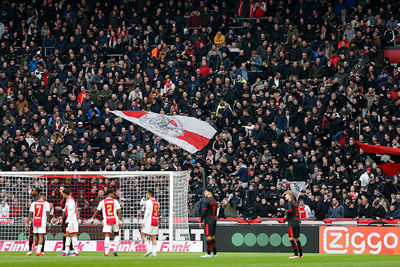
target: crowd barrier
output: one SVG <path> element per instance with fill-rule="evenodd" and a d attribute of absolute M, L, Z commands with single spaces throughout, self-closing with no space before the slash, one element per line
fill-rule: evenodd
<path fill-rule="evenodd" d="M 386 224 L 379 223 L 375 220 L 340 220 L 312 221 L 302 221 L 300 239 L 305 253 L 335 254 L 400 254 L 400 227 L 397 227 L 397 220 L 390 221 Z M 287 232 L 288 226 L 278 220 L 260 220 L 243 223 L 242 219 L 236 220 L 219 220 L 216 237 L 219 252 L 266 252 L 271 253 L 292 252 Z M 189 228 L 191 241 L 168 241 L 168 233 L 161 230 L 158 245 L 159 251 L 182 252 L 199 252 L 204 251 L 205 240 L 204 231 L 200 228 L 198 223 L 191 223 Z M 82 226 L 79 238 L 79 247 L 81 251 L 103 251 L 104 247 L 102 229 L 101 225 L 95 226 Z M 122 241 L 118 250 L 129 252 L 137 252 L 144 251 L 144 247 L 140 240 L 140 230 L 133 229 L 123 229 L 121 233 Z M 27 251 L 27 233 L 20 233 L 0 242 L 0 251 Z M 53 227 L 46 237 L 46 251 L 61 251 L 61 227 Z M 351 222 L 359 224 L 352 227 Z M 341 223 L 335 226 L 334 223 Z"/>

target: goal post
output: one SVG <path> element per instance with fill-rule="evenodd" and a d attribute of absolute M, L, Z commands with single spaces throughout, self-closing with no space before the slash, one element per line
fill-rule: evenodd
<path fill-rule="evenodd" d="M 59 189 L 61 185 L 68 186 L 77 203 L 80 229 L 78 239 L 87 245 L 86 251 L 95 251 L 103 249 L 101 245 L 93 243 L 103 240 L 101 214 L 97 219 L 94 226 L 89 225 L 89 219 L 93 214 L 98 204 L 105 196 L 105 191 L 112 188 L 121 202 L 122 222 L 120 251 L 141 251 L 145 248 L 140 241 L 140 232 L 142 220 L 144 213 L 145 192 L 151 188 L 155 193 L 155 198 L 160 202 L 160 221 L 159 226 L 160 230 L 159 241 L 166 251 L 180 251 L 171 249 L 173 243 L 175 247 L 183 246 L 181 242 L 190 242 L 187 207 L 189 172 L 185 172 L 0 172 L 0 241 L 0 251 L 6 251 L 21 250 L 22 245 L 26 250 L 29 233 L 25 231 L 24 227 L 29 211 L 30 204 L 33 198 L 31 194 L 33 188 L 38 187 L 47 194 L 47 201 L 51 203 L 52 229 L 46 234 L 46 250 L 61 250 L 59 241 L 62 241 L 61 217 L 62 212 L 60 203 L 62 199 Z M 202 244 L 191 244 L 195 252 L 202 248 Z"/>

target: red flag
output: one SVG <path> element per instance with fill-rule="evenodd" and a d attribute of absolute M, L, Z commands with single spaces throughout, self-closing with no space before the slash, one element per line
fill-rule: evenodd
<path fill-rule="evenodd" d="M 355 141 L 355 142 L 367 155 L 371 157 L 374 161 L 383 171 L 387 176 L 393 176 L 400 173 L 400 149 L 391 147 L 379 146 L 365 144 Z"/>

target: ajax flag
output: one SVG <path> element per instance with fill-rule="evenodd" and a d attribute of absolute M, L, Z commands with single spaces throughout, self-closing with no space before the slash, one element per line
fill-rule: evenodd
<path fill-rule="evenodd" d="M 283 182 L 283 184 L 286 188 L 286 190 L 291 190 L 296 194 L 294 195 L 299 196 L 302 190 L 305 190 L 307 186 L 306 182 L 299 182 L 295 181 L 297 182 Z M 279 181 L 278 185 L 280 183 Z"/>
<path fill-rule="evenodd" d="M 178 146 L 186 150 L 191 153 L 195 153 L 205 147 L 216 132 L 216 130 L 206 122 L 197 119 L 193 117 L 179 116 L 170 116 L 144 111 L 111 111 L 115 115 L 132 122 L 142 127 L 159 136 L 165 140 Z"/>

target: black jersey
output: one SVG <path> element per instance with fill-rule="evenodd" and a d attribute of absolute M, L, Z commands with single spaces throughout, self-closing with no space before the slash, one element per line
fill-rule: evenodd
<path fill-rule="evenodd" d="M 287 203 L 287 206 L 286 213 L 288 224 L 289 226 L 294 227 L 300 226 L 299 217 L 299 213 L 298 204 L 296 201 L 292 200 Z"/>
<path fill-rule="evenodd" d="M 215 200 L 213 197 L 209 197 L 211 198 L 207 198 L 203 199 L 203 208 L 201 221 L 211 222 L 216 221 L 217 202 Z"/>

